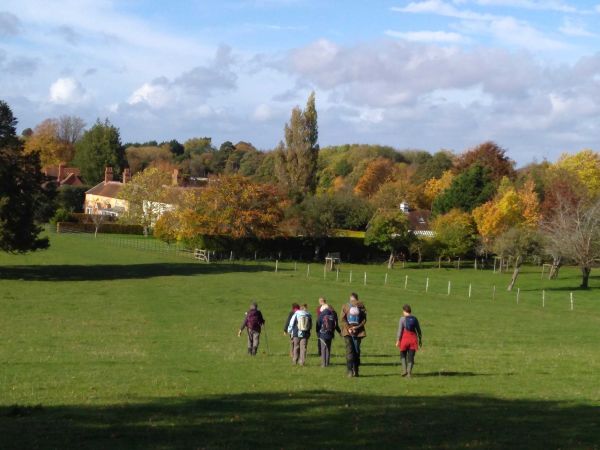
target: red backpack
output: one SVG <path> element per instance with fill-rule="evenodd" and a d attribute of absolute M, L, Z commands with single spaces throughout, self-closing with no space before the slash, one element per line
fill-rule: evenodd
<path fill-rule="evenodd" d="M 260 331 L 261 326 L 263 321 L 262 320 L 262 316 L 259 311 L 255 309 L 251 309 L 246 316 L 246 325 L 248 329 L 255 331 Z"/>

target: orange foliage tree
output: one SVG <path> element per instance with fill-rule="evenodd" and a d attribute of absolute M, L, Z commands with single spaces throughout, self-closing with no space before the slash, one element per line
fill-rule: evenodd
<path fill-rule="evenodd" d="M 386 158 L 380 157 L 375 159 L 368 164 L 364 173 L 355 186 L 354 191 L 356 194 L 364 197 L 369 197 L 376 193 L 382 185 L 390 179 L 394 172 L 394 162 Z"/>
<path fill-rule="evenodd" d="M 35 153 L 39 154 L 42 166 L 56 165 L 62 162 L 68 163 L 74 158 L 74 149 L 73 144 L 64 140 L 59 137 L 59 124 L 57 120 L 53 119 L 46 119 L 35 127 L 33 134 L 26 140 L 24 148 L 26 154 Z"/>

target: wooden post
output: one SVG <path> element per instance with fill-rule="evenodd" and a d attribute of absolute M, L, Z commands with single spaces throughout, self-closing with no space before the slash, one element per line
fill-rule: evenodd
<path fill-rule="evenodd" d="M 233 261 L 233 251 L 231 251 L 230 254 L 230 261 Z"/>
<path fill-rule="evenodd" d="M 542 293 L 542 306 L 544 309 L 545 305 L 545 290 L 543 290 Z"/>
<path fill-rule="evenodd" d="M 310 275 L 310 264 L 307 264 L 307 279 Z"/>
<path fill-rule="evenodd" d="M 324 265 L 323 272 L 324 280 L 326 279 L 327 267 L 328 266 Z"/>
<path fill-rule="evenodd" d="M 278 260 L 276 260 L 275 267 L 275 271 L 277 274 L 278 270 Z"/>
<path fill-rule="evenodd" d="M 386 272 L 384 280 L 384 285 L 387 285 L 388 279 L 388 273 Z"/>
<path fill-rule="evenodd" d="M 542 264 L 542 270 L 540 279 L 543 279 L 544 274 L 545 270 L 545 266 L 546 265 Z"/>
<path fill-rule="evenodd" d="M 408 274 L 407 276 L 406 274 L 405 279 L 404 289 L 407 289 L 408 279 Z"/>
<path fill-rule="evenodd" d="M 425 292 L 428 293 L 429 283 L 429 277 L 427 277 L 426 280 Z"/>
<path fill-rule="evenodd" d="M 353 273 L 351 269 L 349 276 L 349 283 L 352 283 L 352 275 Z"/>
<path fill-rule="evenodd" d="M 367 274 L 368 273 L 364 272 L 364 285 L 368 284 L 367 283 Z"/>
<path fill-rule="evenodd" d="M 497 260 L 494 256 L 494 266 L 493 271 L 494 275 L 496 272 L 496 268 Z"/>
<path fill-rule="evenodd" d="M 297 271 L 297 262 L 294 262 L 294 271 Z"/>
<path fill-rule="evenodd" d="M 257 253 L 255 250 L 254 255 L 254 259 L 256 262 L 257 258 Z"/>
<path fill-rule="evenodd" d="M 472 290 L 472 285 L 471 282 L 469 285 L 468 296 L 469 300 L 471 298 Z"/>
<path fill-rule="evenodd" d="M 459 256 L 458 260 L 458 264 L 457 266 L 458 270 L 460 270 L 460 266 L 461 260 Z"/>
<path fill-rule="evenodd" d="M 572 312 L 574 308 L 574 305 L 573 292 L 570 292 L 570 308 Z"/>
<path fill-rule="evenodd" d="M 477 258 L 475 258 L 474 263 L 474 268 L 476 271 L 478 267 L 477 266 Z"/>
<path fill-rule="evenodd" d="M 519 304 L 520 290 L 520 288 L 517 289 L 517 294 L 516 298 L 517 304 Z"/>
<path fill-rule="evenodd" d="M 495 299 L 496 291 L 496 287 L 494 284 L 493 289 L 493 296 L 492 300 L 494 301 Z"/>
<path fill-rule="evenodd" d="M 403 259 L 402 263 L 402 267 L 404 270 L 405 266 L 405 262 Z"/>
<path fill-rule="evenodd" d="M 448 286 L 447 295 L 449 296 L 451 293 L 451 281 L 448 281 Z"/>

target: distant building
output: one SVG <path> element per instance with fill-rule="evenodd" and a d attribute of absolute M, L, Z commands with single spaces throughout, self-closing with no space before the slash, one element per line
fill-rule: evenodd
<path fill-rule="evenodd" d="M 430 222 L 431 212 L 427 210 L 420 210 L 410 209 L 408 202 L 403 201 L 399 206 L 399 209 L 407 215 L 410 225 L 410 230 L 415 235 L 419 237 L 435 237 L 435 232 L 430 227 Z"/>
<path fill-rule="evenodd" d="M 113 181 L 113 171 L 112 167 L 105 167 L 105 177 L 104 181 L 98 184 L 87 191 L 85 197 L 84 210 L 86 214 L 97 214 L 118 217 L 128 209 L 128 202 L 118 197 L 124 184 L 130 181 L 130 172 L 128 168 L 124 169 L 123 174 L 123 182 Z"/>
<path fill-rule="evenodd" d="M 63 162 L 58 165 L 43 167 L 42 171 L 44 175 L 48 177 L 59 186 L 67 185 L 74 186 L 81 186 L 84 184 L 81 178 L 80 172 L 79 168 L 73 167 L 67 167 Z"/>

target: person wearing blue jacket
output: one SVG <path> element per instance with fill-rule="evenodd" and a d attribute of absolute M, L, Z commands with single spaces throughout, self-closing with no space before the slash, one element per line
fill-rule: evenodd
<path fill-rule="evenodd" d="M 308 310 L 307 304 L 303 304 L 300 309 L 294 313 L 288 325 L 288 333 L 291 335 L 293 343 L 292 356 L 292 361 L 294 365 L 298 364 L 304 367 L 307 352 L 308 340 L 310 337 L 310 331 L 312 327 L 312 317 Z"/>
<path fill-rule="evenodd" d="M 331 350 L 331 344 L 336 331 L 341 334 L 341 330 L 338 323 L 337 313 L 327 304 L 323 304 L 320 309 L 320 311 L 316 326 L 317 334 L 321 348 L 321 367 L 329 367 Z"/>

